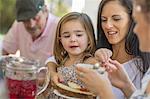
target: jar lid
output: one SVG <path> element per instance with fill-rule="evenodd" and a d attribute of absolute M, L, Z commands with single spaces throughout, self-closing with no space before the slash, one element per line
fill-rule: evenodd
<path fill-rule="evenodd" d="M 38 61 L 25 58 L 26 57 L 19 57 L 11 56 L 9 57 L 10 56 L 6 57 L 5 58 L 3 62 L 3 66 L 4 65 L 6 66 L 3 68 L 8 69 L 12 69 L 15 70 L 13 69 L 18 70 L 34 70 L 39 69 L 37 68 L 41 65 L 40 64 Z"/>

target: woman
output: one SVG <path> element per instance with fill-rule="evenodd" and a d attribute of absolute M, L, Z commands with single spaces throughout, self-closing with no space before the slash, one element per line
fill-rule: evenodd
<path fill-rule="evenodd" d="M 144 63 L 145 63 L 150 67 L 150 62 L 149 64 L 150 56 L 150 44 L 147 44 L 147 42 L 150 42 L 150 27 L 149 29 L 150 23 L 150 0 L 136 0 L 134 14 L 135 19 L 137 22 L 137 24 L 134 30 L 136 33 L 139 39 L 140 43 L 140 50 L 145 54 L 144 58 L 145 57 Z M 150 68 L 149 69 L 144 76 L 143 80 L 142 81 L 142 89 L 139 91 L 135 91 L 136 90 L 133 84 L 129 78 L 126 72 L 118 62 L 110 60 L 110 63 L 118 69 L 116 69 L 113 71 L 111 73 L 111 83 L 122 90 L 126 96 L 130 97 L 134 99 L 149 99 L 150 91 L 150 84 L 149 80 L 150 76 Z M 78 67 L 77 70 L 78 70 L 77 72 L 79 75 L 79 79 L 83 81 L 89 89 L 97 94 L 102 98 L 100 99 L 115 99 L 115 97 L 111 89 L 110 85 L 111 85 L 107 77 L 103 77 L 103 76 L 98 74 L 98 73 L 91 70 L 80 67 Z M 94 77 L 92 80 L 88 78 Z M 80 76 L 80 73 L 82 73 L 82 76 Z M 106 82 L 104 83 L 100 83 L 101 82 Z M 97 81 L 98 83 L 96 83 Z M 133 93 L 134 92 L 134 95 Z M 148 95 L 145 95 L 146 94 Z"/>
<path fill-rule="evenodd" d="M 145 57 L 145 62 L 144 60 L 145 65 L 149 66 L 149 68 L 142 80 L 142 90 L 140 91 L 136 91 L 132 96 L 132 98 L 141 98 L 139 97 L 150 95 L 150 44 L 147 42 L 150 42 L 150 27 L 149 29 L 150 23 L 150 1 L 148 0 L 135 0 L 134 12 L 133 15 L 135 19 L 136 22 L 138 23 L 134 29 L 134 30 L 138 37 L 140 42 L 140 49 L 143 53 L 143 54 Z M 149 97 L 150 99 L 150 96 Z"/>
<path fill-rule="evenodd" d="M 98 34 L 98 45 L 97 43 L 98 48 L 104 48 L 104 47 L 109 49 L 112 50 L 113 54 L 111 58 L 114 60 L 116 60 L 120 63 L 124 65 L 123 66 L 126 70 L 129 76 L 129 77 L 136 87 L 136 88 L 140 88 L 141 86 L 141 81 L 143 72 L 142 67 L 142 61 L 140 57 L 139 59 L 140 54 L 138 40 L 137 36 L 134 34 L 133 29 L 135 23 L 132 18 L 132 8 L 133 10 L 132 2 L 129 0 L 102 0 L 99 6 L 98 17 L 98 22 L 97 26 Z M 125 97 L 122 91 L 114 86 L 113 87 L 113 91 L 116 96 L 117 99 L 124 99 Z M 102 62 L 106 64 L 108 62 Z M 99 51 L 98 49 L 97 53 Z"/>

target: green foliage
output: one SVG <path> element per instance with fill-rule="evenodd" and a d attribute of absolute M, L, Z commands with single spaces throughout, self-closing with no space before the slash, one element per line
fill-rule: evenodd
<path fill-rule="evenodd" d="M 57 8 L 55 12 L 56 15 L 58 16 L 62 16 L 66 13 L 68 12 L 68 8 L 67 5 L 66 5 L 60 1 L 59 2 Z"/>
<path fill-rule="evenodd" d="M 6 33 L 11 26 L 12 24 L 15 19 L 15 4 L 16 0 L 0 0 L 0 34 L 2 34 Z M 69 13 L 69 4 L 68 6 L 65 2 L 64 4 L 64 0 L 47 0 L 49 4 L 51 7 L 50 12 L 51 12 L 55 15 L 60 17 L 67 13 L 68 11 Z"/>
<path fill-rule="evenodd" d="M 65 2 L 64 4 L 64 0 L 47 0 L 50 5 L 50 12 L 54 14 L 55 15 L 60 17 L 69 12 L 69 7 Z"/>
<path fill-rule="evenodd" d="M 11 26 L 15 18 L 15 4 L 16 0 L 0 0 L 0 33 L 6 33 L 7 31 Z"/>

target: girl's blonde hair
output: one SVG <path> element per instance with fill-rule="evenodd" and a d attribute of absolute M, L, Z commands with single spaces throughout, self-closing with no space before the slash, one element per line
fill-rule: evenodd
<path fill-rule="evenodd" d="M 68 55 L 68 54 L 65 49 L 64 50 L 62 43 L 61 45 L 60 39 L 61 35 L 60 34 L 61 30 L 61 26 L 64 24 L 69 21 L 75 20 L 79 20 L 80 22 L 83 26 L 84 27 L 88 37 L 88 46 L 84 52 L 85 52 L 85 55 L 93 55 L 95 51 L 96 47 L 96 43 L 94 31 L 93 25 L 91 20 L 88 15 L 87 15 L 83 13 L 73 12 L 71 12 L 67 14 L 61 18 L 58 24 L 56 32 L 56 36 L 54 46 L 54 55 L 57 63 L 60 64 L 64 64 L 62 63 L 64 60 Z"/>

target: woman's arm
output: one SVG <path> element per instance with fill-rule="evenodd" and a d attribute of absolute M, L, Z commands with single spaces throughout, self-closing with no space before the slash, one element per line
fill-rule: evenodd
<path fill-rule="evenodd" d="M 82 67 L 77 67 L 77 71 L 78 79 L 79 79 L 84 82 L 84 83 L 89 90 L 95 94 L 101 97 L 99 98 L 102 99 L 115 99 L 115 97 L 112 91 L 111 83 L 110 82 L 107 76 L 103 74 L 103 75 L 100 74 L 94 70 Z"/>
<path fill-rule="evenodd" d="M 108 75 L 109 79 L 105 76 L 101 76 L 103 75 L 99 74 L 95 71 L 85 68 L 81 67 L 77 67 L 77 74 L 79 75 L 78 78 L 85 83 L 86 87 L 93 92 L 101 97 L 107 98 L 106 97 L 106 95 L 108 99 L 109 99 L 109 95 L 111 99 L 113 97 L 114 97 L 113 93 L 112 92 L 111 85 L 112 82 L 112 85 L 122 90 L 126 97 L 130 97 L 132 94 L 136 89 L 135 87 L 129 78 L 127 74 L 122 65 L 118 62 L 113 60 L 108 60 L 110 61 L 104 64 L 107 67 L 109 67 L 109 70 Z M 82 75 L 82 76 L 80 75 L 81 73 Z M 110 82 L 111 80 L 111 83 Z"/>

